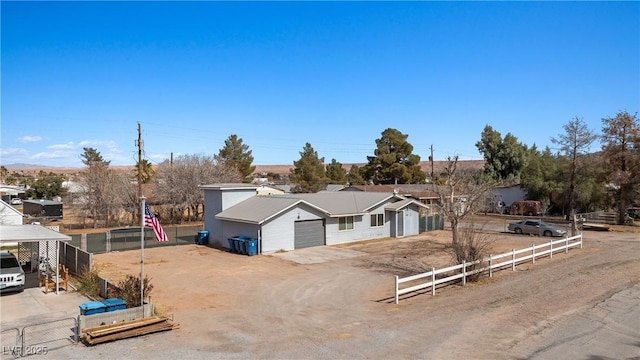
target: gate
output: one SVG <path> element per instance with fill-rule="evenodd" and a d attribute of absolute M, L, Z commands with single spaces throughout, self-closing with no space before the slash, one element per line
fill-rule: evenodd
<path fill-rule="evenodd" d="M 49 350 L 57 349 L 68 345 L 77 343 L 79 338 L 77 318 L 65 318 L 62 319 L 26 326 L 22 330 L 22 339 L 20 349 L 20 356 L 37 355 L 46 355 Z"/>
<path fill-rule="evenodd" d="M 3 329 L 0 333 L 0 340 L 1 348 L 0 359 L 13 359 L 20 356 L 20 330 L 17 328 L 9 328 Z"/>

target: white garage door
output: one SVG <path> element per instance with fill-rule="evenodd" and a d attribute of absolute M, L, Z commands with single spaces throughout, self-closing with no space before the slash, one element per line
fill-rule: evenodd
<path fill-rule="evenodd" d="M 294 248 L 299 249 L 309 247 L 325 245 L 325 232 L 323 220 L 312 220 L 308 221 L 296 221 L 294 227 L 295 233 Z"/>

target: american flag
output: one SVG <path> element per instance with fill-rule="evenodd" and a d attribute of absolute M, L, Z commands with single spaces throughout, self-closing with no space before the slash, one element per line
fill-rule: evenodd
<path fill-rule="evenodd" d="M 157 241 L 162 242 L 168 241 L 167 236 L 158 220 L 158 218 L 151 212 L 149 207 L 147 203 L 145 203 L 145 210 L 144 208 L 145 216 L 145 227 L 153 228 L 155 235 Z"/>

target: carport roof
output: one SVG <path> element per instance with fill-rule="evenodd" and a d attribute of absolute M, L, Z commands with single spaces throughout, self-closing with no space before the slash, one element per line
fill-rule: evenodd
<path fill-rule="evenodd" d="M 30 225 L 0 225 L 0 244 L 5 243 L 28 242 L 51 241 L 67 241 L 72 240 L 70 236 L 58 232 L 42 226 L 28 224 Z"/>

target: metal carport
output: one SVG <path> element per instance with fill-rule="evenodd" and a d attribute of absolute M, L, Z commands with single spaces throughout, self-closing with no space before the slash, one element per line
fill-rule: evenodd
<path fill-rule="evenodd" d="M 0 246 L 4 246 L 19 245 L 21 243 L 37 243 L 41 246 L 43 243 L 54 242 L 55 244 L 55 262 L 56 294 L 58 293 L 59 279 L 59 242 L 64 241 L 70 241 L 71 237 L 40 225 L 30 225 L 0 225 Z"/>

